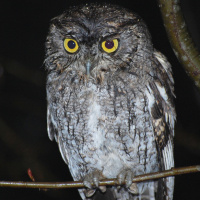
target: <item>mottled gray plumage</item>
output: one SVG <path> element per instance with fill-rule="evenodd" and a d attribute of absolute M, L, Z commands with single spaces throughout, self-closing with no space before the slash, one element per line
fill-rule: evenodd
<path fill-rule="evenodd" d="M 92 4 L 78 7 L 73 7 L 52 20 L 46 44 L 46 57 L 45 62 L 48 73 L 47 80 L 48 122 L 48 133 L 51 140 L 56 139 L 62 156 L 67 164 L 74 180 L 84 180 L 85 185 L 89 187 L 91 181 L 98 185 L 98 180 L 102 178 L 118 178 L 122 180 L 127 179 L 127 185 L 120 188 L 110 187 L 105 193 L 105 188 L 100 188 L 101 192 L 97 189 L 79 189 L 82 199 L 89 199 L 148 200 L 171 200 L 173 196 L 174 179 L 172 177 L 155 181 L 138 183 L 136 189 L 129 181 L 133 176 L 168 169 L 174 166 L 173 149 L 173 142 L 175 113 L 173 99 L 173 81 L 170 64 L 162 54 L 154 49 L 149 32 L 144 22 L 138 15 L 118 6 L 104 4 L 104 5 Z M 111 50 L 114 39 L 118 44 L 111 54 L 103 49 L 103 40 Z M 71 53 L 65 48 L 75 49 L 74 45 L 78 48 L 75 52 Z M 68 39 L 77 43 L 66 43 L 68 47 L 63 43 Z M 108 41 L 112 43 L 109 47 Z"/>

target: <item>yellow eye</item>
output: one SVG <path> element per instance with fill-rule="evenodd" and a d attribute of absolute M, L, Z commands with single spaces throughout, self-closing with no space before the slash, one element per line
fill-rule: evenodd
<path fill-rule="evenodd" d="M 70 53 L 74 53 L 78 51 L 79 47 L 77 41 L 73 39 L 65 39 L 64 42 L 64 47 L 66 51 Z"/>
<path fill-rule="evenodd" d="M 111 40 L 113 41 L 107 40 L 102 42 L 102 48 L 105 52 L 110 53 L 111 53 L 117 50 L 118 46 L 118 40 L 116 39 Z"/>

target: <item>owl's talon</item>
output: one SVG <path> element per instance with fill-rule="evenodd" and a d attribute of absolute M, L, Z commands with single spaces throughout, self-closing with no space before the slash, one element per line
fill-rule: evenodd
<path fill-rule="evenodd" d="M 95 190 L 94 189 L 94 188 L 98 188 L 103 192 L 107 191 L 106 190 L 106 186 L 99 186 L 99 182 L 100 178 L 103 178 L 103 176 L 102 176 L 100 171 L 96 170 L 93 171 L 85 176 L 84 180 L 83 181 L 83 185 L 84 183 L 85 187 L 89 188 L 88 193 L 87 190 L 86 191 L 87 194 L 93 196 L 90 194 L 93 192 L 89 190 Z M 95 186 L 92 186 L 93 185 Z"/>
<path fill-rule="evenodd" d="M 119 192 L 121 188 L 121 186 L 117 186 L 117 191 Z"/>
<path fill-rule="evenodd" d="M 119 185 L 120 183 L 121 185 L 124 181 L 125 183 L 126 188 L 130 191 L 128 192 L 131 192 L 133 194 L 137 194 L 138 192 L 138 188 L 136 183 L 132 183 L 132 181 L 135 175 L 133 171 L 130 169 L 123 169 L 119 174 L 117 178 L 118 178 Z"/>
<path fill-rule="evenodd" d="M 129 192 L 133 194 L 138 194 L 139 193 L 138 188 L 136 183 L 132 183 L 128 189 Z"/>
<path fill-rule="evenodd" d="M 119 174 L 117 178 L 120 185 L 124 182 L 125 178 L 126 171 L 124 170 L 122 170 Z"/>
<path fill-rule="evenodd" d="M 99 186 L 99 188 L 102 193 L 106 192 L 106 186 Z"/>
<path fill-rule="evenodd" d="M 86 190 L 85 191 L 85 196 L 87 197 L 91 197 L 96 191 L 96 189 L 88 189 Z"/>
<path fill-rule="evenodd" d="M 99 186 L 99 182 L 100 172 L 97 170 L 96 169 L 93 173 L 93 181 L 95 186 L 98 187 Z"/>
<path fill-rule="evenodd" d="M 131 170 L 127 170 L 126 173 L 125 181 L 126 185 L 127 189 L 128 188 L 132 185 L 132 181 L 135 175 L 134 174 Z"/>
<path fill-rule="evenodd" d="M 92 185 L 91 184 L 88 180 L 84 180 L 83 182 L 84 186 L 90 189 L 92 189 Z"/>

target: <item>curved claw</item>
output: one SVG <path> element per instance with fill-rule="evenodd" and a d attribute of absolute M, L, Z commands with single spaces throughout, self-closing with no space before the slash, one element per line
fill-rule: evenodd
<path fill-rule="evenodd" d="M 130 193 L 134 194 L 138 194 L 139 193 L 138 188 L 136 183 L 132 183 L 128 189 Z"/>
<path fill-rule="evenodd" d="M 92 185 L 91 182 L 86 179 L 85 180 L 84 178 L 83 183 L 85 186 L 86 187 L 90 189 L 92 189 Z"/>
<path fill-rule="evenodd" d="M 126 171 L 125 184 L 126 182 L 126 187 L 129 188 L 131 186 L 133 178 L 134 178 L 135 174 L 129 169 Z"/>
<path fill-rule="evenodd" d="M 92 184 L 94 184 L 97 188 L 99 185 L 100 172 L 98 170 L 94 170 L 94 171 L 86 175 L 83 181 L 83 184 L 88 188 L 92 189 Z"/>
<path fill-rule="evenodd" d="M 96 187 L 100 186 L 99 185 L 100 172 L 97 170 L 96 169 L 93 173 L 93 182 Z"/>
<path fill-rule="evenodd" d="M 101 186 L 99 187 L 99 182 L 100 178 L 103 178 L 100 171 L 99 170 L 95 170 L 85 176 L 84 181 L 83 179 L 83 184 L 89 189 L 85 190 L 85 193 L 86 197 L 90 197 L 95 193 L 96 189 L 97 187 L 98 189 L 98 186 L 101 191 L 102 192 L 104 193 L 106 190 L 106 186 Z M 94 187 L 92 186 L 94 183 Z"/>
<path fill-rule="evenodd" d="M 96 191 L 96 189 L 88 189 L 86 190 L 85 191 L 85 196 L 87 197 L 91 197 Z"/>
<path fill-rule="evenodd" d="M 124 181 L 125 183 L 126 188 L 128 188 L 129 192 L 131 192 L 133 194 L 138 194 L 138 188 L 136 183 L 132 183 L 132 181 L 135 175 L 133 171 L 130 169 L 123 169 L 119 174 L 117 178 L 118 178 L 119 185 L 120 183 L 121 185 Z"/>
<path fill-rule="evenodd" d="M 126 170 L 122 170 L 118 175 L 117 178 L 120 185 L 125 181 Z"/>

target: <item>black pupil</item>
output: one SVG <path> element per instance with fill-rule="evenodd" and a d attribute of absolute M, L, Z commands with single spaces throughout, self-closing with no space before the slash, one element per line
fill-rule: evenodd
<path fill-rule="evenodd" d="M 76 45 L 74 41 L 70 40 L 68 43 L 68 46 L 70 49 L 74 49 Z"/>
<path fill-rule="evenodd" d="M 105 43 L 105 47 L 109 49 L 112 49 L 114 46 L 114 42 L 112 41 L 106 41 Z"/>

